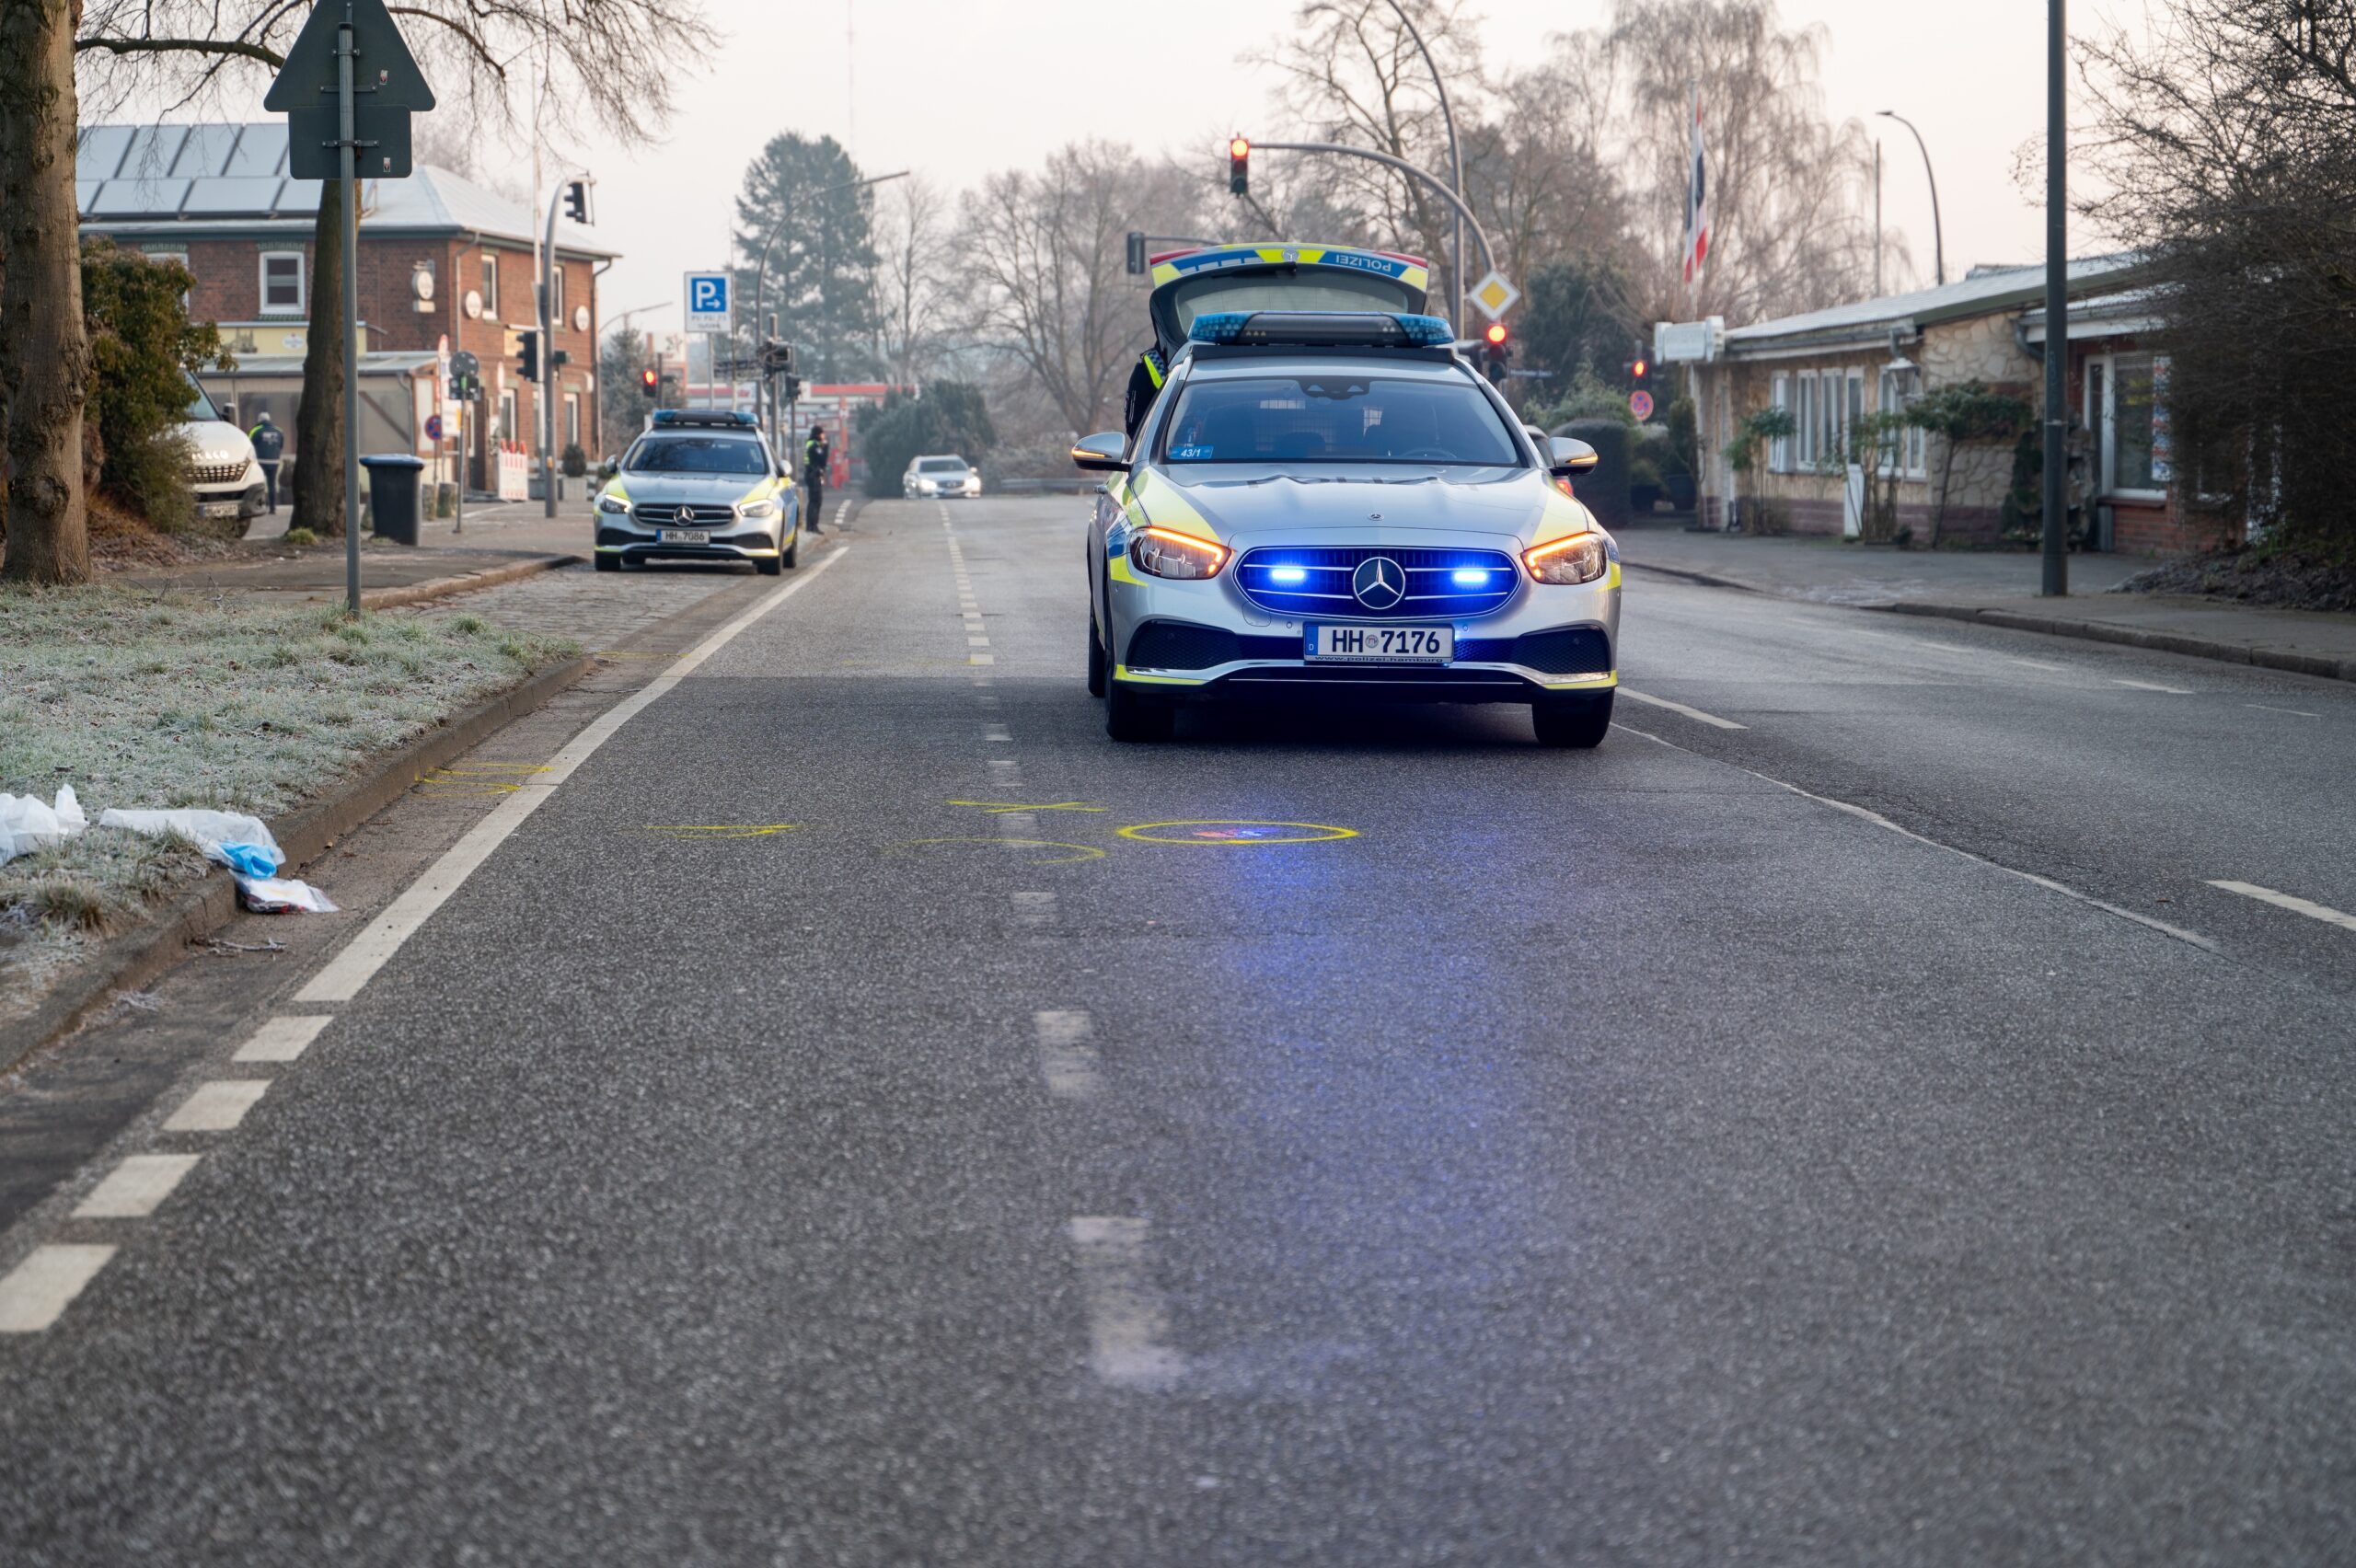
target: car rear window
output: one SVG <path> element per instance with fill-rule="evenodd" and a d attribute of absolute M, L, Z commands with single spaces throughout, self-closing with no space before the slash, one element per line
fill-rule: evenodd
<path fill-rule="evenodd" d="M 679 434 L 643 436 L 621 466 L 631 471 L 740 475 L 763 475 L 768 469 L 759 445 L 752 440 L 737 437 Z"/>
<path fill-rule="evenodd" d="M 1188 380 L 1163 434 L 1163 460 L 1172 463 L 1375 463 L 1519 466 L 1521 458 L 1501 416 L 1479 389 L 1462 381 L 1388 377 L 1345 368 L 1307 376 L 1247 376 Z"/>

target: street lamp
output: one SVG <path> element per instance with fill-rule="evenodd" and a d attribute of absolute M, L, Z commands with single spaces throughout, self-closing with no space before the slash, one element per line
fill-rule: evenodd
<path fill-rule="evenodd" d="M 791 219 L 795 192 L 786 190 L 783 194 L 780 215 L 764 240 L 757 265 L 754 329 L 756 337 L 765 330 L 766 317 L 765 306 L 766 275 L 768 260 L 774 243 Z M 911 171 L 902 170 L 882 176 L 867 178 L 798 194 L 817 197 L 885 182 L 906 177 Z M 773 441 L 778 437 L 773 384 L 768 397 L 770 434 Z"/>
<path fill-rule="evenodd" d="M 1451 188 L 1461 202 L 1463 190 L 1463 170 L 1452 113 L 1442 75 L 1402 0 L 1387 0 L 1415 43 L 1433 78 L 1448 137 L 1451 165 Z M 1460 330 L 1464 317 L 1465 283 L 1462 268 L 1462 244 L 1463 218 L 1452 213 L 1451 236 L 1451 272 L 1456 293 L 1454 320 Z"/>
<path fill-rule="evenodd" d="M 1895 120 L 1912 133 L 1923 158 L 1933 208 L 1934 240 L 1934 281 L 1939 285 L 1944 285 L 1943 236 L 1941 226 L 1935 177 L 1926 145 L 1919 131 L 1911 121 L 1893 111 L 1877 111 L 1877 116 Z"/>

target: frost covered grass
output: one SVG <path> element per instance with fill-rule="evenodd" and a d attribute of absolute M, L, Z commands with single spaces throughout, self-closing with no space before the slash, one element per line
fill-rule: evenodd
<path fill-rule="evenodd" d="M 0 790 L 46 798 L 71 783 L 93 823 L 109 807 L 212 807 L 271 818 L 320 793 L 374 755 L 400 744 L 450 714 L 577 651 L 565 640 L 502 632 L 472 615 L 369 615 L 352 621 L 339 610 L 236 610 L 192 599 L 97 587 L 64 591 L 0 591 Z M 208 870 L 191 847 L 96 827 L 66 845 L 0 865 L 0 1020 L 22 1011 L 93 938 L 129 921 L 154 896 Z"/>

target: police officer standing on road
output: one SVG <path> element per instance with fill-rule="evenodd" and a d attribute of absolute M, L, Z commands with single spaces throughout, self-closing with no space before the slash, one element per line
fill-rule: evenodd
<path fill-rule="evenodd" d="M 284 444 L 284 432 L 274 424 L 271 414 L 265 409 L 248 433 L 255 455 L 266 480 L 268 509 L 272 515 L 277 512 L 278 476 Z"/>
<path fill-rule="evenodd" d="M 1133 369 L 1125 393 L 1124 409 L 1124 433 L 1132 443 L 1144 419 L 1157 398 L 1166 380 L 1167 365 L 1157 349 L 1148 348 Z"/>
<path fill-rule="evenodd" d="M 814 534 L 824 532 L 819 525 L 831 453 L 823 424 L 814 423 L 804 445 L 802 479 L 809 496 L 808 519 L 809 531 Z"/>

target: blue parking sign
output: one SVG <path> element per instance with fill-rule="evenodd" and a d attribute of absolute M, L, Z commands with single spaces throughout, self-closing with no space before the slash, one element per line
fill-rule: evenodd
<path fill-rule="evenodd" d="M 690 272 L 686 275 L 684 326 L 689 331 L 725 333 L 731 331 L 731 278 L 727 272 Z"/>

